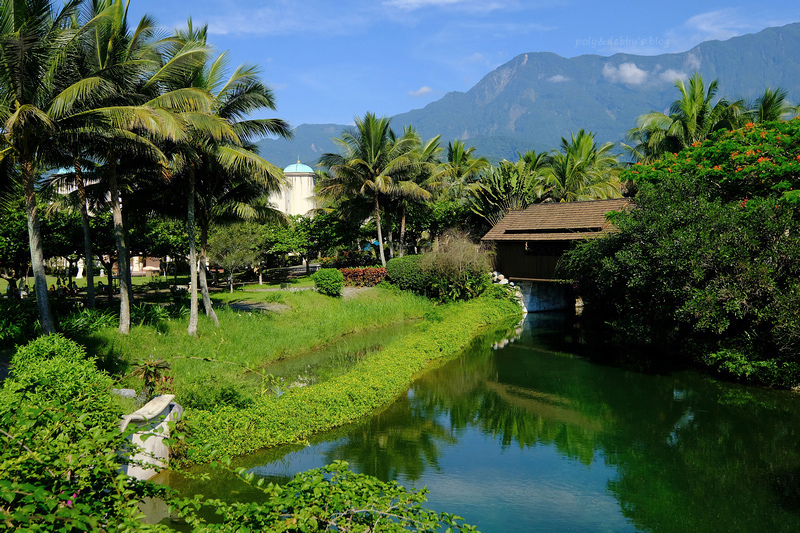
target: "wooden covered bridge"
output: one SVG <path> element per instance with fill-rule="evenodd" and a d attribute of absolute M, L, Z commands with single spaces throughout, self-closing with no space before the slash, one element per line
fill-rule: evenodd
<path fill-rule="evenodd" d="M 564 253 L 572 247 L 575 241 L 596 238 L 614 229 L 607 219 L 607 213 L 628 209 L 632 204 L 629 198 L 605 200 L 534 204 L 523 210 L 511 211 L 481 239 L 485 242 L 494 244 L 496 253 L 496 269 L 521 287 L 527 311 L 542 311 L 568 308 L 575 305 L 570 296 L 569 285 L 558 272 L 558 264 Z"/>

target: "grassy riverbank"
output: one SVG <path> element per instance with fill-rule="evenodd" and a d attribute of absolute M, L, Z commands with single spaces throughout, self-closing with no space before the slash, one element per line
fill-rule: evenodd
<path fill-rule="evenodd" d="M 144 360 L 163 360 L 170 368 L 160 392 L 173 392 L 186 409 L 185 422 L 193 441 L 185 456 L 192 461 L 205 461 L 216 455 L 236 456 L 264 447 L 301 440 L 314 433 L 335 427 L 369 414 L 402 393 L 417 373 L 434 361 L 454 357 L 488 325 L 520 316 L 520 308 L 512 302 L 491 298 L 436 306 L 432 301 L 406 292 L 377 288 L 363 289 L 349 298 L 330 298 L 311 291 L 238 292 L 233 299 L 228 294 L 219 300 L 235 307 L 218 307 L 219 329 L 202 316 L 196 339 L 186 334 L 187 318 L 169 320 L 154 326 L 137 326 L 126 336 L 120 336 L 114 328 L 103 329 L 79 339 L 96 358 L 117 364 L 120 373 L 127 374 L 120 385 L 140 390 L 144 383 L 129 372 Z M 351 333 L 407 323 L 411 319 L 419 319 L 407 335 L 388 336 L 347 370 L 310 386 L 288 388 L 287 382 L 277 382 L 268 374 L 271 362 L 292 358 L 338 341 Z"/>
<path fill-rule="evenodd" d="M 315 433 L 333 428 L 367 415 L 394 399 L 406 389 L 416 375 L 434 362 L 456 357 L 485 327 L 501 321 L 520 318 L 520 308 L 515 303 L 487 298 L 438 307 L 428 313 L 412 333 L 386 346 L 378 353 L 361 361 L 346 374 L 312 386 L 292 389 L 281 395 L 262 395 L 246 408 L 225 407 L 205 410 L 187 409 L 186 422 L 194 444 L 185 454 L 190 461 L 205 461 L 217 456 L 236 456 L 266 447 L 300 441 Z"/>
<path fill-rule="evenodd" d="M 330 343 L 347 334 L 397 323 L 423 316 L 434 308 L 433 302 L 419 296 L 376 288 L 347 299 L 330 298 L 311 291 L 293 292 L 285 291 L 250 293 L 237 292 L 237 309 L 222 307 L 216 309 L 220 322 L 219 328 L 202 315 L 198 327 L 198 335 L 195 339 L 186 335 L 187 318 L 170 320 L 157 325 L 133 327 L 128 336 L 120 336 L 114 328 L 106 328 L 80 339 L 92 355 L 104 361 L 118 361 L 123 374 L 140 362 L 149 359 L 164 360 L 170 365 L 171 387 L 180 402 L 191 397 L 191 405 L 211 408 L 220 403 L 243 405 L 262 393 L 270 384 L 258 378 L 261 368 L 270 362 L 291 357 Z M 143 382 L 129 375 L 120 385 L 140 390 Z"/>

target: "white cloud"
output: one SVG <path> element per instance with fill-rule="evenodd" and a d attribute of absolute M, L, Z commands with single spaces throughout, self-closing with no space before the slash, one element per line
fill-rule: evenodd
<path fill-rule="evenodd" d="M 704 40 L 713 39 L 717 39 L 724 40 L 741 34 L 749 29 L 751 23 L 745 18 L 740 18 L 735 10 L 730 8 L 700 14 L 689 18 L 685 24 L 689 28 L 699 32 L 704 35 Z"/>
<path fill-rule="evenodd" d="M 407 94 L 414 97 L 421 97 L 433 91 L 430 86 L 424 86 L 419 89 L 415 91 L 409 91 Z"/>
<path fill-rule="evenodd" d="M 692 53 L 689 53 L 686 61 L 685 66 L 690 70 L 698 70 L 701 65 L 701 61 L 700 57 Z"/>
<path fill-rule="evenodd" d="M 640 69 L 633 63 L 623 63 L 616 67 L 608 63 L 603 66 L 603 74 L 605 78 L 612 82 L 617 82 L 629 85 L 640 85 L 646 81 L 648 75 L 647 71 Z"/>
<path fill-rule="evenodd" d="M 547 81 L 555 83 L 570 81 L 572 79 L 560 74 L 556 75 L 554 75 L 548 78 L 547 77 Z"/>
<path fill-rule="evenodd" d="M 658 75 L 660 79 L 666 82 L 673 83 L 677 80 L 680 79 L 684 80 L 688 79 L 688 75 L 684 72 L 672 69 L 668 69 Z"/>

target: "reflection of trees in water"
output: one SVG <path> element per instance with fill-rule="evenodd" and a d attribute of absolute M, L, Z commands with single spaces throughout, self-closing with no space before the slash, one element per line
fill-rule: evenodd
<path fill-rule="evenodd" d="M 556 343 L 543 346 L 523 337 L 522 342 L 495 353 L 485 345 L 474 347 L 473 353 L 423 377 L 415 386 L 411 397 L 397 403 L 329 453 L 327 460 L 340 458 L 355 462 L 366 472 L 388 480 L 400 474 L 417 480 L 426 468 L 439 468 L 440 448 L 456 441 L 466 428 L 474 427 L 498 439 L 501 446 L 551 446 L 565 457 L 588 464 L 601 459 L 619 472 L 608 488 L 619 501 L 623 514 L 638 528 L 658 531 L 781 530 L 795 530 L 800 516 L 800 450 L 798 446 L 800 402 L 790 395 L 720 383 L 691 374 L 649 375 L 591 363 L 556 351 Z"/>
<path fill-rule="evenodd" d="M 420 408 L 413 402 L 406 399 L 397 403 L 356 430 L 349 433 L 347 438 L 339 441 L 325 453 L 325 462 L 330 463 L 338 459 L 346 460 L 359 471 L 386 480 L 395 480 L 400 473 L 409 479 L 414 480 L 418 479 L 428 467 L 439 468 L 438 463 L 440 455 L 439 446 L 455 442 L 448 429 L 435 418 L 428 416 L 424 407 Z"/>

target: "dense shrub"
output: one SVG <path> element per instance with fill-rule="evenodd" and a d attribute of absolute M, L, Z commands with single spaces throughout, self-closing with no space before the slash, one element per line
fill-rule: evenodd
<path fill-rule="evenodd" d="M 481 294 L 490 283 L 491 260 L 487 251 L 482 247 L 471 242 L 465 235 L 454 232 L 448 232 L 440 238 L 439 250 L 422 255 L 421 266 L 423 271 L 427 273 L 434 296 L 445 302 L 471 299 Z"/>
<path fill-rule="evenodd" d="M 320 266 L 323 268 L 351 268 L 375 266 L 377 262 L 375 257 L 371 252 L 351 251 L 342 251 L 331 257 L 322 257 L 320 260 Z"/>
<path fill-rule="evenodd" d="M 344 277 L 345 285 L 359 287 L 371 287 L 376 285 L 383 281 L 386 276 L 386 268 L 380 267 L 366 267 L 362 268 L 345 268 L 339 269 Z"/>
<path fill-rule="evenodd" d="M 223 406 L 228 406 L 236 408 L 244 408 L 251 404 L 252 399 L 244 395 L 239 386 L 215 375 L 203 375 L 189 381 L 183 388 L 177 400 L 185 407 L 197 409 L 213 409 Z"/>
<path fill-rule="evenodd" d="M 752 125 L 735 132 L 727 132 L 652 164 L 634 166 L 627 177 L 639 179 L 635 210 L 614 216 L 619 232 L 581 245 L 566 257 L 566 273 L 576 279 L 588 313 L 611 325 L 615 338 L 622 342 L 667 348 L 669 353 L 708 366 L 729 377 L 773 385 L 794 387 L 800 383 L 800 211 L 797 207 L 800 182 L 800 119 L 784 123 Z"/>
<path fill-rule="evenodd" d="M 118 315 L 114 310 L 108 309 L 92 309 L 87 308 L 71 313 L 61 320 L 60 325 L 60 331 L 65 335 L 72 338 L 82 334 L 93 332 L 105 327 L 114 327 L 118 325 L 119 320 Z"/>
<path fill-rule="evenodd" d="M 47 335 L 38 338 L 17 350 L 12 359 L 12 376 L 5 381 L 0 404 L 0 410 L 15 409 L 14 403 L 36 406 L 55 401 L 60 405 L 69 406 L 86 413 L 93 424 L 114 423 L 118 416 L 109 392 L 113 382 L 105 373 L 98 371 L 93 361 L 87 359 L 83 347 L 59 335 Z"/>
<path fill-rule="evenodd" d="M 392 283 L 401 289 L 415 292 L 421 294 L 427 294 L 429 289 L 429 279 L 427 275 L 423 270 L 421 265 L 422 255 L 406 255 L 406 256 L 394 258 L 387 262 L 386 269 L 386 276 Z"/>
<path fill-rule="evenodd" d="M 0 299 L 0 347 L 7 346 L 12 346 L 16 343 L 21 343 L 34 337 L 41 329 L 38 322 L 38 312 L 34 298 L 24 300 L 14 299 Z"/>
<path fill-rule="evenodd" d="M 323 268 L 312 274 L 312 278 L 318 291 L 323 294 L 330 296 L 336 297 L 341 295 L 342 288 L 344 287 L 344 277 L 339 270 L 330 268 Z"/>

